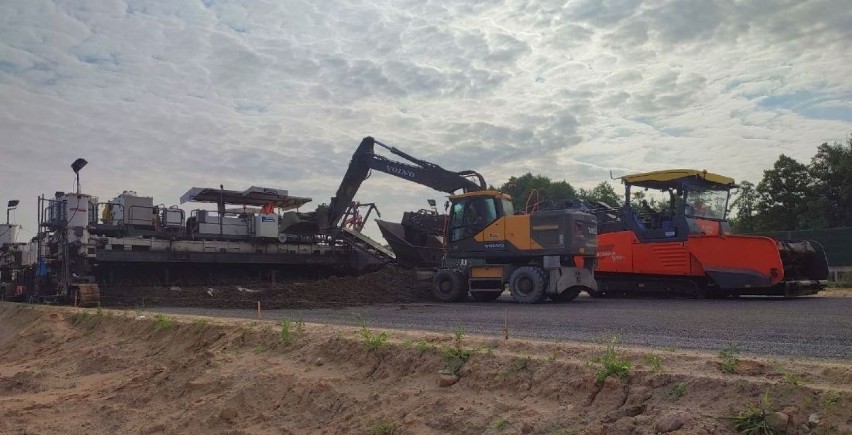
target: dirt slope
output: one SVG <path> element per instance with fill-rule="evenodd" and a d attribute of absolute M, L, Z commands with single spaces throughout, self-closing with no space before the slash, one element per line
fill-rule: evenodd
<path fill-rule="evenodd" d="M 101 289 L 101 303 L 105 306 L 117 307 L 154 306 L 227 308 L 253 308 L 257 301 L 261 301 L 265 309 L 296 308 L 335 308 L 382 303 L 406 303 L 432 300 L 430 293 L 430 281 L 419 281 L 415 271 L 389 266 L 378 271 L 358 276 L 339 276 L 309 280 L 293 280 L 276 283 L 260 282 L 247 282 L 240 284 L 216 284 L 189 287 L 115 286 L 103 285 Z"/>
<path fill-rule="evenodd" d="M 615 349 L 617 356 L 634 362 L 626 377 L 595 382 L 604 345 L 488 340 L 466 337 L 455 343 L 450 330 L 445 335 L 392 332 L 384 345 L 377 330 L 368 332 L 376 348 L 371 350 L 360 329 L 289 323 L 289 339 L 282 338 L 282 326 L 271 322 L 229 321 L 195 318 L 142 317 L 134 313 L 0 304 L 0 433 L 235 433 L 582 433 L 586 434 L 733 433 L 733 421 L 724 418 L 745 410 L 750 402 L 759 404 L 789 433 L 852 433 L 852 368 L 848 362 L 734 359 L 733 374 L 722 373 L 718 355 L 659 349 Z M 465 354 L 475 348 L 466 364 L 445 357 L 448 353 Z M 460 374 L 457 383 L 440 387 L 438 380 L 451 384 L 457 378 L 436 374 L 442 370 Z"/>

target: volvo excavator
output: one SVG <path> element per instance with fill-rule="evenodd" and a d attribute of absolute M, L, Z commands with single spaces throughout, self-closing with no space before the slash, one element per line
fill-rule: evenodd
<path fill-rule="evenodd" d="M 438 301 L 453 302 L 466 300 L 469 293 L 475 301 L 491 301 L 497 299 L 507 286 L 515 302 L 524 303 L 539 303 L 548 298 L 557 301 L 568 301 L 576 298 L 580 290 L 596 290 L 593 272 L 597 251 L 596 220 L 594 215 L 578 210 L 555 210 L 516 214 L 509 196 L 501 192 L 489 189 L 482 175 L 472 170 L 454 172 L 415 157 L 366 136 L 356 150 L 341 184 L 329 205 L 322 225 L 333 231 L 351 206 L 357 191 L 373 170 L 389 174 L 449 194 L 446 219 L 434 210 L 407 215 L 408 219 L 419 219 L 417 228 L 432 228 L 415 236 L 433 242 L 431 255 L 441 255 L 442 261 L 434 276 L 432 292 Z M 391 244 L 406 243 L 404 231 L 388 222 L 379 221 L 380 228 Z M 407 161 L 401 162 L 376 154 L 376 145 Z M 439 227 L 442 237 L 436 237 Z"/>

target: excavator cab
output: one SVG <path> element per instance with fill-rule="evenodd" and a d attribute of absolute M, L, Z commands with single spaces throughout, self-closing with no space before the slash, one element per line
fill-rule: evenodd
<path fill-rule="evenodd" d="M 510 197 L 500 192 L 487 190 L 452 196 L 450 200 L 449 226 L 447 234 L 448 242 L 457 244 L 469 239 L 478 244 L 488 239 L 502 240 L 503 235 L 496 232 L 487 235 L 481 234 L 484 229 L 502 217 L 514 215 L 514 209 Z"/>
<path fill-rule="evenodd" d="M 622 177 L 625 187 L 624 222 L 642 242 L 661 241 L 685 241 L 689 235 L 720 235 L 730 233 L 730 227 L 726 218 L 731 189 L 738 187 L 731 178 L 703 171 L 678 169 L 678 170 L 659 171 Z M 664 200 L 652 206 L 644 198 L 638 202 L 631 202 L 633 188 L 662 192 Z"/>

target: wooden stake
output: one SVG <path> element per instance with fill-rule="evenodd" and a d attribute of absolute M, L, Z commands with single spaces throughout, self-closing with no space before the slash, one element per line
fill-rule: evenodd
<path fill-rule="evenodd" d="M 79 306 L 78 305 L 79 289 L 76 293 L 75 291 L 74 306 L 75 307 Z"/>
<path fill-rule="evenodd" d="M 261 302 L 259 301 L 257 301 L 257 318 L 260 319 L 261 319 Z"/>
<path fill-rule="evenodd" d="M 504 340 L 508 340 L 509 339 L 508 318 L 508 308 L 506 308 L 504 315 Z"/>

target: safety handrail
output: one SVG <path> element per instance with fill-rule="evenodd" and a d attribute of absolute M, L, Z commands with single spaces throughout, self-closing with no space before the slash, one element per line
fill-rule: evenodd
<path fill-rule="evenodd" d="M 540 195 L 538 189 L 532 189 L 529 194 L 526 201 L 524 210 L 526 215 L 527 214 L 535 213 L 538 209 L 539 204 L 541 203 L 540 199 Z M 530 206 L 530 202 L 533 197 L 533 193 L 535 196 L 536 202 Z M 529 209 L 532 207 L 532 210 Z"/>

